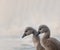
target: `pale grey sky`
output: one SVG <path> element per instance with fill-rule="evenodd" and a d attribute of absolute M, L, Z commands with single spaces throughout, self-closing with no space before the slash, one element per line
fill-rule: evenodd
<path fill-rule="evenodd" d="M 53 31 L 55 35 L 56 32 L 58 36 L 59 33 L 60 35 L 60 0 L 0 0 L 0 36 L 7 36 L 18 35 L 22 34 L 25 28 L 25 27 L 30 26 L 35 27 L 33 28 L 38 28 L 39 25 L 44 24 L 48 25 L 50 28 L 52 33 Z"/>

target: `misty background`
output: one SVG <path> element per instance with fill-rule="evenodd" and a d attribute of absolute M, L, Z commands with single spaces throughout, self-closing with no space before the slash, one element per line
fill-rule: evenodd
<path fill-rule="evenodd" d="M 23 34 L 26 27 L 30 26 L 36 29 L 37 30 L 38 30 L 39 25 L 44 24 L 48 26 L 50 28 L 51 32 L 51 36 L 57 38 L 59 41 L 60 39 L 60 0 L 0 0 L 0 50 L 16 50 L 17 47 L 17 50 L 23 50 L 21 49 L 23 45 L 25 48 L 26 46 L 26 44 L 31 45 L 30 47 L 33 46 L 33 43 L 29 43 L 32 42 L 32 36 L 28 36 L 28 39 L 27 37 L 23 39 L 21 37 Z M 27 48 L 29 48 L 28 45 Z M 24 45 L 25 43 L 25 46 Z"/>

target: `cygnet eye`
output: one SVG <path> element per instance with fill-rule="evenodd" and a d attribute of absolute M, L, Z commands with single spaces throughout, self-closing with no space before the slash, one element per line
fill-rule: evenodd
<path fill-rule="evenodd" d="M 28 30 L 24 31 L 27 32 L 27 31 Z"/>
<path fill-rule="evenodd" d="M 41 30 L 41 28 L 38 29 Z"/>

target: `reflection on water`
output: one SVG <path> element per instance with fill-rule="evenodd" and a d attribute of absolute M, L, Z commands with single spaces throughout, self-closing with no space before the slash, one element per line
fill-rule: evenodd
<path fill-rule="evenodd" d="M 27 46 L 27 48 L 23 47 L 24 48 L 14 48 L 14 50 L 35 50 L 35 48 L 33 47 L 28 48 Z"/>
<path fill-rule="evenodd" d="M 0 36 L 0 50 L 35 50 L 34 46 L 29 44 L 30 43 L 32 42 L 27 43 L 26 41 L 26 44 L 24 40 L 23 42 L 20 38 L 7 38 L 9 37 L 5 38 L 1 38 Z"/>
<path fill-rule="evenodd" d="M 0 38 L 0 50 L 35 50 L 35 48 L 31 45 L 23 43 L 24 42 L 20 40 L 22 39 L 16 38 Z"/>
<path fill-rule="evenodd" d="M 22 44 L 20 48 L 18 47 L 16 48 L 15 46 L 14 50 L 35 50 L 35 48 L 30 45 L 24 44 Z"/>

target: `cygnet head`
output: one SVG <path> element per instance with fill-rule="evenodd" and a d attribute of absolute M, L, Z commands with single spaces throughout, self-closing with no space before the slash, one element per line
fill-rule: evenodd
<path fill-rule="evenodd" d="M 44 25 L 40 25 L 38 29 L 38 34 L 36 35 L 42 34 L 40 33 L 45 33 L 49 31 L 50 31 L 48 27 L 49 26 Z"/>
<path fill-rule="evenodd" d="M 23 39 L 26 35 L 27 36 L 31 34 L 33 34 L 37 31 L 31 27 L 27 27 L 24 32 L 24 33 L 22 37 Z"/>

